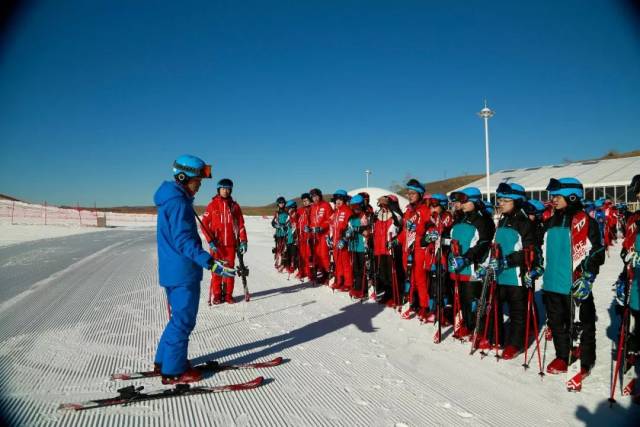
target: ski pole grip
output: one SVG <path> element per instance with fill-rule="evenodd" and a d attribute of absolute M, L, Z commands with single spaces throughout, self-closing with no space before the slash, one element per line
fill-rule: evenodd
<path fill-rule="evenodd" d="M 493 243 L 491 247 L 491 255 L 493 259 L 500 259 L 501 257 L 501 249 L 499 244 L 495 243 Z"/>
<path fill-rule="evenodd" d="M 457 257 L 458 256 L 460 255 L 460 249 L 459 242 L 456 240 L 451 240 L 451 248 L 453 255 Z"/>

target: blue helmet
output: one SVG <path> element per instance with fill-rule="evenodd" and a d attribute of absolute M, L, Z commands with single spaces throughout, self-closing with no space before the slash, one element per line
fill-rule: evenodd
<path fill-rule="evenodd" d="M 176 180 L 181 183 L 185 183 L 192 178 L 211 178 L 211 165 L 207 165 L 203 160 L 195 156 L 189 155 L 181 155 L 173 162 L 173 175 Z"/>
<path fill-rule="evenodd" d="M 426 190 L 425 191 L 425 187 L 417 180 L 415 179 L 411 179 L 406 183 L 405 187 L 407 190 L 411 190 L 416 192 L 420 194 L 424 194 Z"/>
<path fill-rule="evenodd" d="M 441 193 L 434 193 L 431 195 L 431 199 L 437 201 L 439 205 L 446 208 L 448 203 L 448 199 L 446 195 Z"/>
<path fill-rule="evenodd" d="M 594 204 L 596 208 L 600 208 L 603 207 L 604 203 L 605 203 L 605 199 L 603 198 L 598 198 L 594 203 Z"/>
<path fill-rule="evenodd" d="M 496 190 L 496 197 L 501 198 L 526 201 L 526 195 L 524 187 L 516 183 L 503 183 L 505 182 L 499 184 Z"/>
<path fill-rule="evenodd" d="M 333 194 L 332 201 L 336 202 L 335 201 L 336 199 L 340 199 L 344 201 L 347 201 L 349 197 L 347 191 L 346 191 L 342 189 L 337 189 Z"/>
<path fill-rule="evenodd" d="M 562 196 L 566 198 L 575 197 L 581 200 L 584 196 L 584 190 L 583 186 L 581 182 L 575 178 L 569 177 L 564 178 L 558 178 L 560 179 L 551 178 L 548 185 L 546 189 L 549 193 L 550 196 Z"/>
<path fill-rule="evenodd" d="M 364 198 L 360 195 L 359 194 L 352 197 L 349 203 L 351 206 L 356 205 L 363 205 L 364 203 Z"/>
<path fill-rule="evenodd" d="M 524 212 L 530 215 L 541 215 L 545 210 L 545 205 L 540 201 L 535 199 L 531 199 L 531 200 L 526 201 L 523 206 Z"/>
<path fill-rule="evenodd" d="M 487 201 L 482 201 L 483 204 L 485 209 L 489 214 L 493 215 L 495 210 L 493 205 L 491 202 Z"/>
<path fill-rule="evenodd" d="M 297 208 L 297 204 L 295 200 L 289 200 L 288 202 L 287 200 L 285 207 L 286 209 Z"/>

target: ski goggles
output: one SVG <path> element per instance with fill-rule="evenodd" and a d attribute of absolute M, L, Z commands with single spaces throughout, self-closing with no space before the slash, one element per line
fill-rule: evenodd
<path fill-rule="evenodd" d="M 428 205 L 431 207 L 435 207 L 442 206 L 446 205 L 446 201 L 433 198 L 429 198 L 431 199 L 428 199 Z"/>
<path fill-rule="evenodd" d="M 548 185 L 547 184 L 546 190 L 551 192 L 558 191 L 562 189 L 578 189 L 583 190 L 583 185 L 576 183 L 564 183 L 557 179 L 551 178 Z"/>
<path fill-rule="evenodd" d="M 526 198 L 526 192 L 512 188 L 509 184 L 505 183 L 500 183 L 497 188 L 496 193 L 499 198 L 513 198 L 509 196 L 518 196 L 515 198 Z"/>
<path fill-rule="evenodd" d="M 449 198 L 450 202 L 456 202 L 465 203 L 469 201 L 470 201 L 470 199 L 468 195 L 462 192 L 454 192 L 449 195 Z"/>
<path fill-rule="evenodd" d="M 212 178 L 212 166 L 206 164 L 200 168 L 196 168 L 180 164 L 174 161 L 173 167 L 178 170 L 193 174 L 194 174 L 194 177 L 205 178 Z"/>

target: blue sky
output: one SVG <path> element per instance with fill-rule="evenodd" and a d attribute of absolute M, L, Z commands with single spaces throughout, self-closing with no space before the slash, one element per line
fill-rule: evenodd
<path fill-rule="evenodd" d="M 153 193 L 163 179 L 169 179 L 172 160 L 183 152 L 199 155 L 213 164 L 214 180 L 204 185 L 196 202 L 207 203 L 219 178 L 230 177 L 236 184 L 234 195 L 244 205 L 267 204 L 280 194 L 290 197 L 317 186 L 327 191 L 364 186 L 366 168 L 372 169 L 371 185 L 386 187 L 410 174 L 426 182 L 467 173 L 484 173 L 484 135 L 481 120 L 476 115 L 485 96 L 497 115 L 490 121 L 492 169 L 538 165 L 600 156 L 610 149 L 623 151 L 640 148 L 640 32 L 637 18 L 623 1 L 394 1 L 118 1 L 42 0 L 21 11 L 6 34 L 0 59 L 0 192 L 33 201 L 91 204 L 102 206 L 151 204 Z"/>

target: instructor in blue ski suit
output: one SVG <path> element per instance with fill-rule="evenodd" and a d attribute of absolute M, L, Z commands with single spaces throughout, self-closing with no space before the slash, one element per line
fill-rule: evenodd
<path fill-rule="evenodd" d="M 195 326 L 200 294 L 200 283 L 203 276 L 202 269 L 208 269 L 219 275 L 229 277 L 234 275 L 235 271 L 225 267 L 202 248 L 202 243 L 197 230 L 196 215 L 193 206 L 194 197 L 200 187 L 202 178 L 211 178 L 211 167 L 198 157 L 183 154 L 173 164 L 174 181 L 164 181 L 154 195 L 154 202 L 158 209 L 157 222 L 157 238 L 159 277 L 160 284 L 165 290 L 170 308 L 170 318 L 158 345 L 154 366 L 155 371 L 162 373 L 162 384 L 188 383 L 198 381 L 202 378 L 200 371 L 191 367 L 187 358 L 189 336 Z"/>

